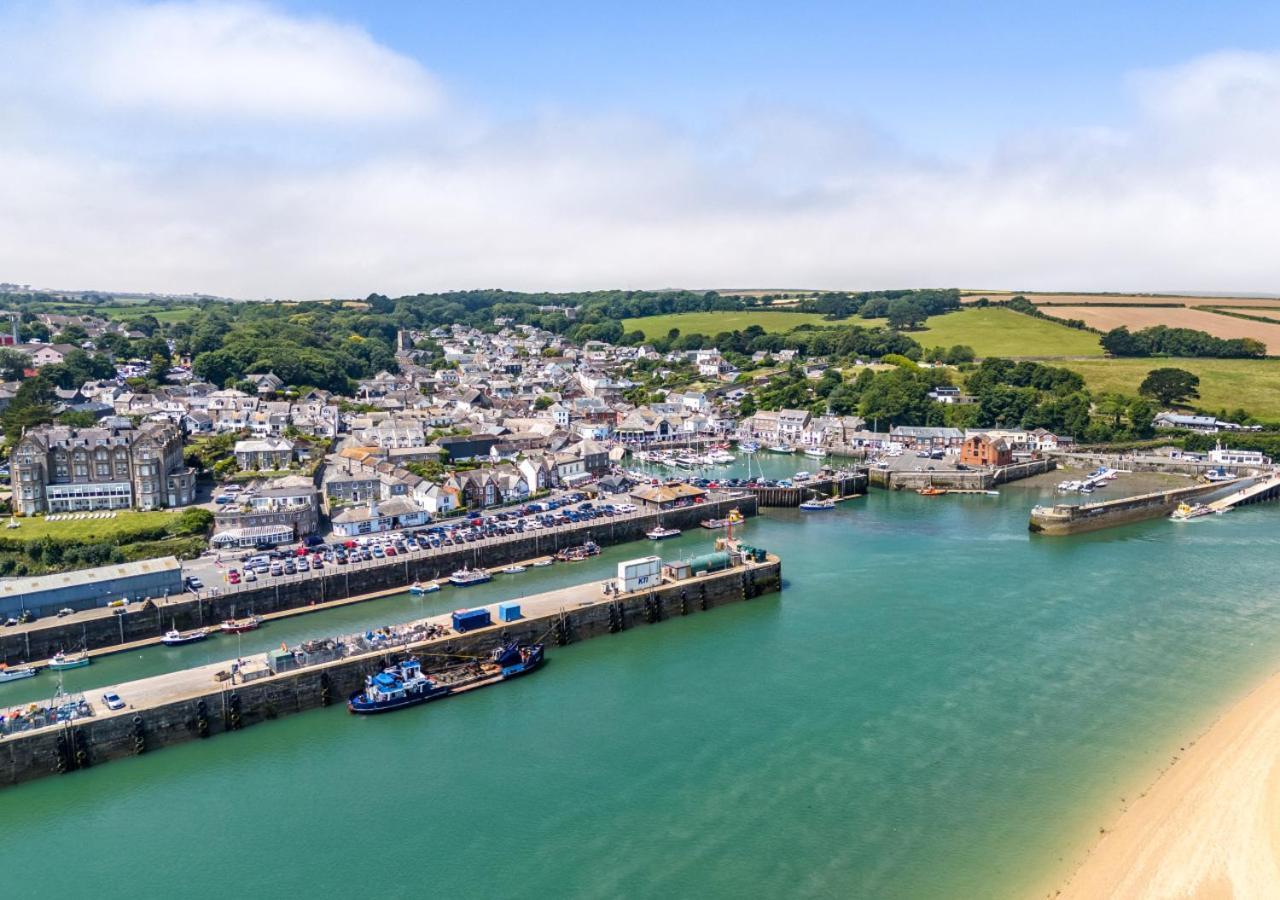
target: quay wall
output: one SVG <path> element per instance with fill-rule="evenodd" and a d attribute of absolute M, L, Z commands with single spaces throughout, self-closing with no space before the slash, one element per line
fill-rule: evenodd
<path fill-rule="evenodd" d="M 758 499 L 748 493 L 717 497 L 705 503 L 660 512 L 655 510 L 500 538 L 346 566 L 326 566 L 324 570 L 289 576 L 264 576 L 254 583 L 183 596 L 158 603 L 129 604 L 127 613 L 116 615 L 104 608 L 65 620 L 53 618 L 0 632 L 0 661 L 11 663 L 51 658 L 59 650 L 84 646 L 92 650 L 157 639 L 172 627 L 184 629 L 212 626 L 233 615 L 266 614 L 303 608 L 309 605 L 405 588 L 414 582 L 440 579 L 462 566 L 493 568 L 553 554 L 559 549 L 581 544 L 589 538 L 604 547 L 639 540 L 661 520 L 662 525 L 684 529 L 696 528 L 703 519 L 727 517 L 732 508 L 749 517 L 757 514 Z"/>
<path fill-rule="evenodd" d="M 458 658 L 483 654 L 503 640 L 545 641 L 550 647 L 679 618 L 781 590 L 781 561 L 770 555 L 766 561 L 680 581 L 668 581 L 654 590 L 604 597 L 594 581 L 581 586 L 583 605 L 562 608 L 558 612 L 417 643 L 394 652 L 365 654 L 221 688 L 211 682 L 208 690 L 148 708 L 134 709 L 0 738 L 0 786 L 14 785 L 52 774 L 60 774 L 255 725 L 306 710 L 344 703 L 350 694 L 364 687 L 364 679 L 409 653 Z"/>
<path fill-rule="evenodd" d="M 1211 470 L 1220 468 L 1231 474 L 1241 477 L 1254 473 L 1257 467 L 1178 459 L 1154 455 L 1134 455 L 1109 453 L 1065 452 L 1054 455 L 1064 463 L 1093 469 L 1103 465 L 1133 472 L 1158 472 L 1198 477 Z"/>
<path fill-rule="evenodd" d="M 815 480 L 806 483 L 802 486 L 787 487 L 746 486 L 742 488 L 753 494 L 761 508 L 775 508 L 798 507 L 800 503 L 817 495 L 830 496 L 837 494 L 841 496 L 865 493 L 868 482 L 867 470 L 860 470 L 850 475 Z"/>
<path fill-rule="evenodd" d="M 870 473 L 870 483 L 875 486 L 891 490 L 914 490 L 932 485 L 936 487 L 961 490 L 989 490 L 996 485 L 1035 476 L 1056 469 L 1056 462 L 1048 457 L 991 469 L 962 471 L 940 470 L 919 472 L 911 471 L 872 469 Z"/>
<path fill-rule="evenodd" d="M 1168 515 L 1180 502 L 1226 489 L 1234 482 L 1198 485 L 1098 503 L 1076 505 L 1068 504 L 1056 504 L 1050 507 L 1036 506 L 1031 512 L 1029 530 L 1034 533 L 1050 536 L 1072 535 Z"/>

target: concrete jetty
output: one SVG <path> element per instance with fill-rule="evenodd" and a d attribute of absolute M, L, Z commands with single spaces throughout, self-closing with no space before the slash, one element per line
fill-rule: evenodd
<path fill-rule="evenodd" d="M 288 576 L 280 576 L 162 600 L 129 603 L 122 613 L 103 607 L 57 619 L 49 618 L 0 631 L 0 662 L 11 664 L 49 658 L 60 650 L 84 647 L 90 651 L 128 648 L 155 642 L 170 628 L 189 629 L 214 626 L 225 619 L 250 612 L 264 616 L 284 611 L 305 612 L 342 600 L 360 601 L 402 591 L 415 582 L 439 580 L 458 568 L 496 568 L 533 559 L 591 540 L 604 547 L 642 539 L 657 524 L 683 529 L 696 528 L 703 519 L 727 517 L 734 508 L 747 517 L 757 514 L 758 501 L 750 492 L 711 492 L 706 502 L 668 510 L 644 510 L 585 523 L 560 526 L 512 536 L 482 539 L 465 545 L 428 550 Z"/>
<path fill-rule="evenodd" d="M 604 593 L 599 581 L 519 599 L 522 618 L 508 622 L 498 621 L 495 603 L 488 607 L 495 624 L 461 634 L 451 632 L 449 616 L 435 616 L 397 629 L 421 628 L 420 634 L 443 630 L 443 634 L 421 640 L 407 639 L 393 649 L 377 649 L 298 667 L 297 655 L 260 655 L 236 662 L 237 677 L 231 679 L 232 660 L 118 685 L 116 690 L 129 706 L 121 711 L 108 711 L 100 697 L 84 699 L 91 715 L 64 722 L 53 722 L 0 737 L 0 786 L 12 785 L 243 728 L 297 712 L 344 702 L 351 693 L 363 687 L 366 678 L 407 655 L 420 656 L 430 667 L 481 655 L 506 640 L 560 645 L 691 615 L 781 589 L 781 563 L 778 557 L 761 553 L 758 560 L 731 553 L 732 567 L 717 572 L 679 577 L 689 569 L 665 568 L 661 584 L 627 593 Z"/>
<path fill-rule="evenodd" d="M 1031 510 L 1029 528 L 1034 533 L 1050 536 L 1071 535 L 1168 515 L 1181 502 L 1240 486 L 1237 482 L 1219 482 L 1150 493 L 1103 502 L 1082 504 L 1055 504 L 1051 506 L 1036 506 Z"/>

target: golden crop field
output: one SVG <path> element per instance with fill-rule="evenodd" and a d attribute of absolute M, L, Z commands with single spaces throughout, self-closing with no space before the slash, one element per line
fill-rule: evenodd
<path fill-rule="evenodd" d="M 986 292 L 968 291 L 961 294 L 961 303 L 973 303 L 984 297 L 994 301 L 1006 300 L 1014 296 L 1024 296 L 1037 306 L 1122 305 L 1143 306 L 1147 305 L 1158 306 L 1182 305 L 1188 307 L 1214 306 L 1231 307 L 1247 307 L 1280 309 L 1280 298 L 1218 297 L 1182 295 L 1034 293 L 1003 291 L 990 291 Z"/>
<path fill-rule="evenodd" d="M 1135 331 L 1156 325 L 1199 330 L 1220 338 L 1254 338 L 1266 344 L 1270 355 L 1280 355 L 1280 324 L 1270 324 L 1216 313 L 1209 310 L 1144 306 L 1113 307 L 1091 306 L 1055 306 L 1047 313 L 1056 317 L 1082 320 L 1091 327 L 1104 331 L 1123 326 Z"/>

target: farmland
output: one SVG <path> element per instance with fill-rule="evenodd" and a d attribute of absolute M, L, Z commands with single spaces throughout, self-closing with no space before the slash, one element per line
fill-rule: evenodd
<path fill-rule="evenodd" d="M 1211 306 L 1234 307 L 1250 307 L 1280 309 L 1280 298 L 1218 297 L 1182 295 L 1138 294 L 1059 294 L 1025 293 L 1006 291 L 989 291 L 985 292 L 967 291 L 961 295 L 961 303 L 973 303 L 982 298 L 997 302 L 1010 299 L 1015 296 L 1023 296 L 1037 306 L 1179 306 L 1194 307 Z"/>
<path fill-rule="evenodd" d="M 977 356 L 1036 357 L 1097 356 L 1103 353 L 1097 335 L 1002 308 L 963 309 L 962 310 L 928 318 L 925 329 L 906 332 L 925 347 L 967 345 L 973 348 Z"/>
<path fill-rule="evenodd" d="M 681 334 L 701 334 L 712 337 L 721 332 L 740 331 L 757 324 L 767 332 L 786 332 L 802 324 L 828 325 L 839 324 L 867 324 L 865 320 L 851 319 L 833 322 L 816 313 L 799 313 L 774 310 L 742 310 L 681 313 L 623 319 L 622 323 L 625 331 L 641 330 L 649 340 L 667 335 L 671 328 L 679 329 Z"/>
<path fill-rule="evenodd" d="M 1162 358 L 1069 360 L 1055 363 L 1078 372 L 1086 379 L 1087 387 L 1094 392 L 1118 392 L 1133 396 L 1149 371 L 1164 367 L 1176 367 L 1195 373 L 1200 377 L 1200 399 L 1192 401 L 1193 406 L 1214 411 L 1244 409 L 1254 416 L 1267 421 L 1280 421 L 1280 361 L 1270 360 Z"/>
<path fill-rule="evenodd" d="M 1200 309 L 1153 307 L 1149 306 L 1112 307 L 1081 306 L 1077 307 L 1055 306 L 1047 313 L 1058 317 L 1084 320 L 1090 327 L 1105 331 L 1124 326 L 1134 331 L 1157 325 L 1199 330 L 1220 338 L 1254 338 L 1266 343 L 1270 355 L 1280 354 L 1280 323 L 1272 324 L 1248 320 Z"/>

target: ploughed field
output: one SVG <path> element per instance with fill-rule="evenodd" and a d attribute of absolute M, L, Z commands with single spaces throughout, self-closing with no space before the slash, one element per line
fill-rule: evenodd
<path fill-rule="evenodd" d="M 1038 306 L 1120 305 L 1125 306 L 1175 306 L 1198 307 L 1209 306 L 1270 308 L 1280 311 L 1280 298 L 1218 297 L 1181 295 L 1033 293 L 1010 291 L 972 291 L 961 294 L 962 303 L 971 304 L 984 297 L 996 303 L 1017 296 L 1023 296 Z"/>
<path fill-rule="evenodd" d="M 1280 319 L 1273 324 L 1222 314 L 1206 309 L 1194 309 L 1182 307 L 1135 306 L 1129 307 L 1095 306 L 1055 306 L 1046 313 L 1059 318 L 1080 319 L 1091 327 L 1106 331 L 1122 326 L 1134 331 L 1157 325 L 1198 330 L 1220 338 L 1254 338 L 1266 344 L 1268 355 L 1280 355 Z M 1280 309 L 1262 311 L 1263 316 L 1269 311 L 1273 315 L 1280 315 Z"/>

